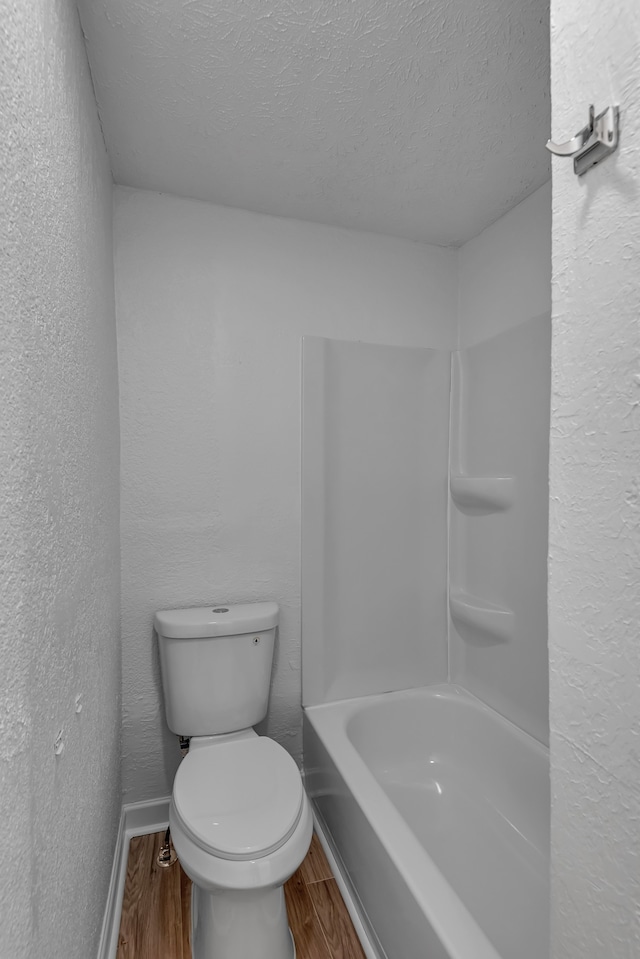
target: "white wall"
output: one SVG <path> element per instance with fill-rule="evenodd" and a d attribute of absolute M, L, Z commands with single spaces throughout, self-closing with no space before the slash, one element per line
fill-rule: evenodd
<path fill-rule="evenodd" d="M 0 871 L 1 956 L 5 959 L 82 959 L 95 954 L 106 897 L 120 805 L 119 691 L 118 414 L 111 225 L 111 176 L 99 126 L 76 8 L 72 0 L 0 1 L 0 75 L 2 122 L 0 145 L 0 205 L 3 236 L 0 269 L 2 348 L 0 355 L 0 552 L 0 813 L 3 831 Z M 54 739 L 63 730 L 64 753 L 54 756 Z M 82 712 L 76 713 L 76 696 L 82 696 Z"/>
<path fill-rule="evenodd" d="M 551 250 L 551 185 L 550 181 L 459 249 L 459 297 L 458 306 L 460 347 L 467 347 L 519 325 L 533 317 L 549 313 L 551 309 L 550 276 Z"/>
<path fill-rule="evenodd" d="M 599 110 L 615 102 L 621 107 L 621 138 L 618 152 L 579 180 L 573 174 L 571 161 L 554 160 L 553 221 L 553 367 L 550 466 L 551 507 L 549 573 L 551 766 L 552 770 L 552 956 L 556 959 L 635 959 L 640 953 L 640 614 L 639 564 L 640 363 L 640 54 L 640 6 L 636 0 L 618 0 L 605 6 L 592 0 L 552 0 L 552 90 L 554 139 L 565 140 L 584 124 L 589 102 Z"/>
<path fill-rule="evenodd" d="M 135 799 L 169 793 L 179 756 L 176 741 L 165 729 L 152 618 L 154 609 L 222 601 L 274 599 L 281 604 L 281 621 L 267 730 L 299 759 L 301 748 L 300 699 L 300 340 L 304 334 L 391 344 L 451 348 L 455 343 L 455 252 L 407 241 L 255 214 L 157 194 L 118 188 L 115 193 L 115 249 L 122 430 L 122 513 L 124 778 L 126 798 Z"/>

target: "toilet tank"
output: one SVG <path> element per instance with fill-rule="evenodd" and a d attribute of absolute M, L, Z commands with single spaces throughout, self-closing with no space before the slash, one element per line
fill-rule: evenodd
<path fill-rule="evenodd" d="M 225 605 L 160 611 L 155 614 L 154 624 L 158 637 L 166 719 L 170 730 L 181 736 L 217 735 L 251 727 L 263 719 L 267 711 L 275 632 L 278 620 L 279 608 L 275 602 L 253 604 Z"/>

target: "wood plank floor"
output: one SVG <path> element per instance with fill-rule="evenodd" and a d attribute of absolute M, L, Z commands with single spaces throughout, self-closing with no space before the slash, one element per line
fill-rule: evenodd
<path fill-rule="evenodd" d="M 118 946 L 117 959 L 191 959 L 190 936 L 190 910 L 191 884 L 178 863 L 166 868 L 159 867 L 156 862 L 159 849 L 164 838 L 164 832 L 132 838 L 130 844 Z M 290 926 L 296 943 L 297 959 L 366 959 L 319 841 L 314 834 L 310 850 L 300 868 L 284 886 Z"/>

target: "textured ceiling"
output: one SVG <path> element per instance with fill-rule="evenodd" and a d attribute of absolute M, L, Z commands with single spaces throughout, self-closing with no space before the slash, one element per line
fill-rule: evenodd
<path fill-rule="evenodd" d="M 543 183 L 549 177 L 549 158 L 544 146 L 550 127 L 548 0 L 78 0 L 102 122 L 116 182 L 258 211 L 393 234 L 443 245 L 458 244 L 470 238 Z"/>

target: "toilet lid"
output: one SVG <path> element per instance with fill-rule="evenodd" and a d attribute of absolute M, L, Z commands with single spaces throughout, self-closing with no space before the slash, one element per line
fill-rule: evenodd
<path fill-rule="evenodd" d="M 184 828 L 198 845 L 225 859 L 246 860 L 265 856 L 279 848 L 290 837 L 299 821 L 302 809 L 303 789 L 298 767 L 288 753 L 274 741 L 266 737 L 252 737 L 198 748 L 187 755 L 180 765 L 174 782 L 173 797 L 174 807 Z"/>

